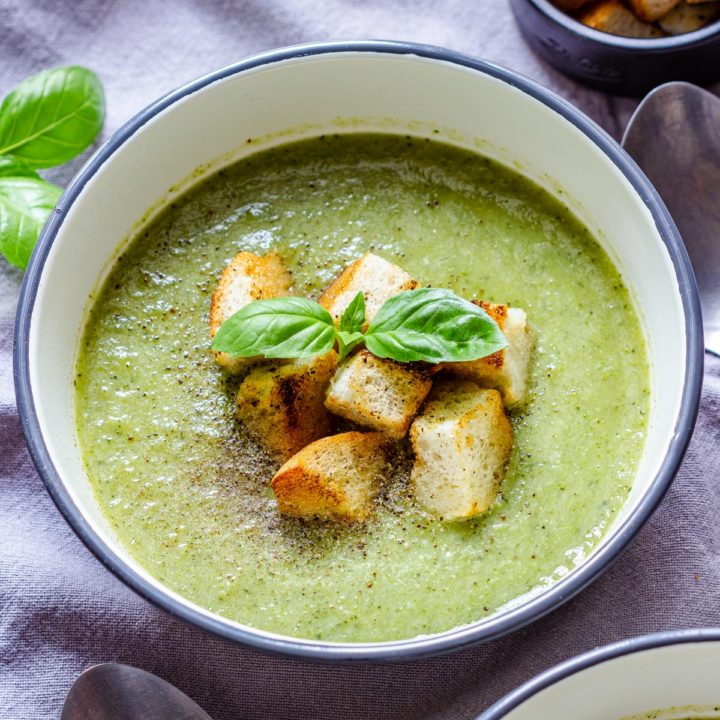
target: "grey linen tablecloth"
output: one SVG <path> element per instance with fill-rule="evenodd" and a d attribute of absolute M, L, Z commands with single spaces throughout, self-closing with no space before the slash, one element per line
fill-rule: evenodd
<path fill-rule="evenodd" d="M 103 661 L 122 661 L 155 672 L 187 692 L 217 720 L 233 718 L 471 718 L 509 690 L 551 665 L 599 645 L 655 630 L 720 625 L 720 362 L 708 356 L 703 402 L 698 426 L 681 472 L 659 510 L 620 559 L 603 577 L 577 598 L 533 626 L 490 644 L 444 658 L 385 666 L 333 666 L 310 664 L 265 655 L 212 638 L 152 607 L 108 573 L 74 535 L 52 503 L 29 459 L 15 407 L 11 359 L 13 318 L 21 276 L 0 259 L 0 717 L 4 720 L 57 718 L 69 685 L 85 667 Z M 369 37 L 413 40 L 447 46 L 507 65 L 557 90 L 618 138 L 636 102 L 587 90 L 557 74 L 529 53 L 519 36 L 504 0 L 394 0 L 229 1 L 87 0 L 0 0 L 0 89 L 2 93 L 31 73 L 55 64 L 82 63 L 96 70 L 106 86 L 108 110 L 105 137 L 151 100 L 191 78 L 255 52 L 304 41 Z M 61 184 L 79 167 L 79 162 L 53 176 Z"/>

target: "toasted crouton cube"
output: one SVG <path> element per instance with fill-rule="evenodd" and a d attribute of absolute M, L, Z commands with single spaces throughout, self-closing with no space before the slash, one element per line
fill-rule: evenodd
<path fill-rule="evenodd" d="M 669 34 L 674 35 L 682 34 L 700 29 L 720 16 L 720 2 L 714 1 L 695 4 L 682 3 L 658 21 L 658 23 L 662 30 Z"/>
<path fill-rule="evenodd" d="M 281 513 L 302 517 L 315 517 L 348 521 L 363 521 L 370 515 L 374 505 L 373 501 L 385 468 L 386 460 L 387 439 L 380 433 L 347 432 L 318 440 L 307 446 L 285 463 L 272 479 L 272 487 L 278 500 L 278 508 Z"/>
<path fill-rule="evenodd" d="M 292 278 L 277 253 L 260 256 L 247 252 L 239 252 L 224 270 L 212 297 L 210 312 L 210 334 L 212 339 L 225 320 L 248 304 L 253 301 L 288 295 L 292 284 Z M 214 352 L 216 360 L 227 372 L 237 374 L 258 358 L 232 357 L 226 353 Z"/>
<path fill-rule="evenodd" d="M 602 2 L 592 6 L 578 16 L 578 20 L 582 23 L 597 30 L 621 36 L 644 38 L 658 37 L 662 36 L 662 32 L 651 24 L 644 22 L 624 6 L 620 0 L 602 0 Z M 674 3 L 678 0 L 670 0 Z"/>
<path fill-rule="evenodd" d="M 456 520 L 470 518 L 487 510 L 495 500 L 512 448 L 512 429 L 504 410 L 500 393 L 492 389 L 483 389 L 471 382 L 447 378 L 437 382 L 421 415 L 416 418 L 410 430 L 410 439 L 416 456 L 411 475 L 415 496 L 419 503 L 445 520 Z"/>
<path fill-rule="evenodd" d="M 630 7 L 639 18 L 647 22 L 654 22 L 668 13 L 682 1 L 680 0 L 629 0 Z"/>
<path fill-rule="evenodd" d="M 267 448 L 271 454 L 283 461 L 290 457 L 309 443 L 331 433 L 331 419 L 324 405 L 325 392 L 336 367 L 337 357 L 334 350 L 324 355 L 307 359 L 286 361 L 273 361 L 255 368 L 245 377 L 238 390 L 237 397 L 237 415 L 252 436 Z"/>
<path fill-rule="evenodd" d="M 520 308 L 512 308 L 503 304 L 494 304 L 483 301 L 473 301 L 485 310 L 498 325 L 508 341 L 508 347 L 484 358 L 471 361 L 442 363 L 441 368 L 455 375 L 472 381 L 483 387 L 491 387 L 501 391 L 508 406 L 521 404 L 526 396 L 528 370 L 534 336 L 528 326 L 526 313 Z"/>
<path fill-rule="evenodd" d="M 431 388 L 432 382 L 426 369 L 420 366 L 378 358 L 366 350 L 361 350 L 341 364 L 332 379 L 325 403 L 326 408 L 332 413 L 374 430 L 380 431 L 397 440 L 405 436 L 411 423 Z"/>
<path fill-rule="evenodd" d="M 366 326 L 372 320 L 385 302 L 391 297 L 403 291 L 415 289 L 418 283 L 403 270 L 373 253 L 368 253 L 349 265 L 343 271 L 328 287 L 318 299 L 319 304 L 326 308 L 337 322 L 346 308 L 357 294 L 361 291 L 365 294 L 366 314 Z"/>

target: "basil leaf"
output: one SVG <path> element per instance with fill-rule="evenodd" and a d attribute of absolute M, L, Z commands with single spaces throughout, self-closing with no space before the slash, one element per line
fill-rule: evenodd
<path fill-rule="evenodd" d="M 98 78 L 91 70 L 77 66 L 68 66 L 43 71 L 26 79 L 7 95 L 0 106 L 0 154 L 11 154 L 33 167 L 46 168 L 61 164 L 75 157 L 91 144 L 102 127 L 105 112 L 103 88 Z"/>
<path fill-rule="evenodd" d="M 340 318 L 339 325 L 339 331 L 347 333 L 357 333 L 361 332 L 365 321 L 365 316 L 366 310 L 364 293 L 360 290 L 347 307 Z"/>
<path fill-rule="evenodd" d="M 260 355 L 270 358 L 305 358 L 330 352 L 336 340 L 336 329 L 330 313 L 315 302 L 301 297 L 285 297 L 252 302 L 226 320 L 217 333 L 211 346 L 213 350 L 224 352 L 236 357 L 251 357 Z"/>
<path fill-rule="evenodd" d="M 459 297 L 450 291 L 436 288 L 424 288 L 417 290 L 405 291 L 389 299 L 382 307 L 370 325 L 365 336 L 366 348 L 379 357 L 392 359 L 403 362 L 424 361 L 432 363 L 473 360 L 487 356 L 507 346 L 507 341 L 497 325 L 482 308 Z"/>
<path fill-rule="evenodd" d="M 364 342 L 365 337 L 362 332 L 346 332 L 341 330 L 337 332 L 337 337 L 339 348 L 339 360 L 341 361 L 357 346 Z"/>
<path fill-rule="evenodd" d="M 62 189 L 43 180 L 29 177 L 0 177 L 0 251 L 10 263 L 22 269 L 26 267 L 38 237 L 39 233 L 62 193 Z"/>
<path fill-rule="evenodd" d="M 30 177 L 40 179 L 40 177 L 36 171 L 25 163 L 11 155 L 0 155 L 0 177 Z"/>

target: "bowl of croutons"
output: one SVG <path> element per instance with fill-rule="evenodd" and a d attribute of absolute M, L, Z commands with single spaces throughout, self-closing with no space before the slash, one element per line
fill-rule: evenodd
<path fill-rule="evenodd" d="M 199 628 L 262 650 L 329 661 L 389 661 L 450 652 L 516 630 L 553 610 L 592 582 L 629 543 L 666 493 L 690 440 L 702 381 L 702 333 L 696 285 L 679 233 L 650 183 L 614 140 L 564 99 L 511 71 L 443 48 L 371 41 L 309 45 L 253 56 L 187 84 L 142 111 L 105 143 L 72 181 L 46 226 L 27 269 L 17 310 L 15 372 L 18 406 L 29 448 L 49 492 L 74 530 L 104 564 L 140 595 Z"/>
<path fill-rule="evenodd" d="M 541 57 L 563 73 L 595 88 L 622 95 L 642 95 L 657 85 L 674 80 L 684 80 L 706 85 L 720 80 L 720 2 L 716 0 L 511 0 L 512 9 L 521 32 L 532 49 Z"/>

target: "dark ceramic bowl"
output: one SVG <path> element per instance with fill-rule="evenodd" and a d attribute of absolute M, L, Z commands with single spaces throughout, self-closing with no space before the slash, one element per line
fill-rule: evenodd
<path fill-rule="evenodd" d="M 649 39 L 621 37 L 589 28 L 556 7 L 548 0 L 510 0 L 514 16 L 525 39 L 533 51 L 561 72 L 589 86 L 611 93 L 626 95 L 643 95 L 657 85 L 674 80 L 684 80 L 704 85 L 720 81 L 720 19 L 697 31 L 675 36 Z"/>

